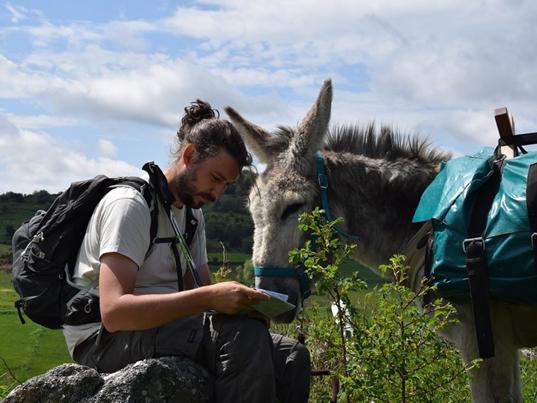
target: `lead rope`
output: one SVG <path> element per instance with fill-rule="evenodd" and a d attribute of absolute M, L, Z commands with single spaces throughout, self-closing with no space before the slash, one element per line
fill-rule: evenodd
<path fill-rule="evenodd" d="M 299 332 L 297 338 L 297 339 L 301 344 L 305 345 L 304 323 L 305 317 L 305 308 L 304 305 L 300 314 L 300 320 L 299 329 L 298 327 Z"/>
<path fill-rule="evenodd" d="M 298 328 L 298 332 L 297 339 L 299 343 L 305 345 L 304 323 L 305 319 L 305 307 L 304 305 L 302 311 L 300 315 L 300 324 Z M 337 403 L 337 397 L 339 390 L 339 380 L 335 377 L 332 381 L 332 395 L 330 403 Z M 311 376 L 326 376 L 331 374 L 331 369 L 311 369 Z"/>

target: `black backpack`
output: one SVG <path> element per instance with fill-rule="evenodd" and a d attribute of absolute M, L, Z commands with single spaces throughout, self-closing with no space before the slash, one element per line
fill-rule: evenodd
<path fill-rule="evenodd" d="M 12 280 L 14 287 L 20 298 L 15 304 L 22 323 L 25 323 L 21 312 L 21 308 L 32 321 L 51 329 L 60 329 L 63 324 L 76 325 L 101 321 L 98 298 L 94 292 L 95 283 L 82 288 L 71 281 L 76 259 L 90 219 L 95 208 L 104 195 L 118 185 L 133 187 L 141 193 L 146 201 L 151 214 L 150 238 L 151 242 L 150 249 L 155 242 L 174 242 L 174 238 L 157 239 L 158 217 L 157 198 L 166 186 L 162 184 L 154 185 L 153 179 L 165 180 L 160 169 L 150 162 L 143 167 L 150 173 L 151 185 L 139 177 L 127 177 L 111 178 L 101 175 L 89 180 L 75 182 L 55 200 L 47 211 L 40 210 L 17 230 L 12 238 L 13 260 Z M 186 243 L 190 245 L 196 231 L 197 221 L 188 207 L 186 223 Z M 178 278 L 181 272 L 178 260 Z M 182 290 L 181 280 L 178 289 Z"/>

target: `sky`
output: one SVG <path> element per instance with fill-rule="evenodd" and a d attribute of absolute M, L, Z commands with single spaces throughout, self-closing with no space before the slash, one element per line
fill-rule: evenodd
<path fill-rule="evenodd" d="M 437 0 L 329 0 L 234 0 L 168 1 L 164 0 L 20 1 L 0 2 L 0 194 L 10 191 L 27 194 L 40 190 L 59 192 L 72 182 L 104 174 L 110 176 L 137 175 L 145 161 L 154 161 L 165 169 L 170 163 L 176 133 L 185 106 L 199 97 L 221 111 L 224 105 L 231 105 L 252 122 L 273 131 L 278 125 L 297 125 L 312 105 L 324 80 L 331 77 L 334 88 L 332 123 L 389 125 L 404 133 L 417 133 L 428 138 L 434 146 L 460 155 L 476 153 L 485 146 L 495 146 L 498 136 L 493 111 L 506 106 L 515 119 L 517 134 L 537 131 L 537 2 L 533 0 Z"/>

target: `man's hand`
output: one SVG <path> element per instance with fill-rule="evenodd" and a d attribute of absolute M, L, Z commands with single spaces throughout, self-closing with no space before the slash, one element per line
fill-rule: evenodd
<path fill-rule="evenodd" d="M 249 307 L 261 301 L 270 299 L 270 297 L 266 294 L 243 285 L 237 282 L 232 281 L 230 282 L 224 282 L 215 284 L 210 286 L 211 290 L 211 308 L 221 313 L 228 314 L 236 314 L 245 310 Z"/>

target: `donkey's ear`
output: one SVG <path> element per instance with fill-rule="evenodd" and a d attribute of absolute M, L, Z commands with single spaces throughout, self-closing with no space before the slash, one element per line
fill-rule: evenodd
<path fill-rule="evenodd" d="M 333 92 L 331 79 L 326 79 L 314 104 L 306 116 L 299 125 L 295 133 L 288 152 L 292 153 L 292 159 L 299 163 L 299 165 L 303 165 L 305 158 L 312 158 L 315 153 L 321 149 L 326 132 L 327 132 L 330 119 L 332 98 Z"/>
<path fill-rule="evenodd" d="M 268 163 L 271 157 L 270 149 L 267 145 L 268 140 L 273 136 L 271 133 L 245 119 L 233 108 L 229 106 L 224 106 L 224 110 L 233 124 L 237 129 L 246 143 L 257 157 L 261 163 Z"/>

